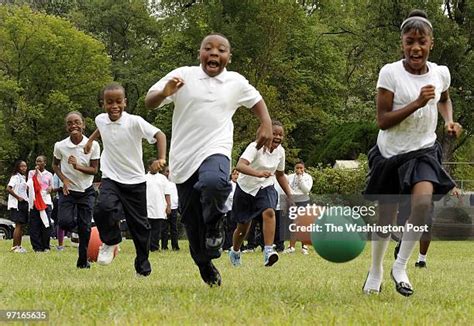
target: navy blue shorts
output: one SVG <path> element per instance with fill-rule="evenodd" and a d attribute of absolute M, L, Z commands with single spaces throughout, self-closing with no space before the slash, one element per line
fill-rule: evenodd
<path fill-rule="evenodd" d="M 26 201 L 21 201 L 23 202 L 18 202 L 18 210 L 13 208 L 10 211 L 10 218 L 13 222 L 21 224 L 27 224 L 29 219 L 28 202 Z"/>
<path fill-rule="evenodd" d="M 232 210 L 232 217 L 235 222 L 238 223 L 244 224 L 249 222 L 255 218 L 260 216 L 266 209 L 271 208 L 275 210 L 278 199 L 278 194 L 273 185 L 260 189 L 255 196 L 253 196 L 243 191 L 237 183 L 234 195 Z"/>

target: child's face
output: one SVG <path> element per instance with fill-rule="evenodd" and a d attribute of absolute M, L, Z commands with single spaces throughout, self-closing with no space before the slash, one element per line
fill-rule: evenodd
<path fill-rule="evenodd" d="M 110 90 L 106 90 L 104 93 L 104 107 L 111 121 L 116 121 L 121 117 L 125 107 L 126 107 L 126 100 L 125 95 L 122 89 L 114 89 Z"/>
<path fill-rule="evenodd" d="M 273 131 L 272 150 L 276 148 L 280 145 L 283 140 L 284 136 L 284 131 L 282 126 L 275 125 L 272 127 Z"/>
<path fill-rule="evenodd" d="M 235 182 L 237 181 L 239 174 L 240 173 L 236 170 L 233 170 L 232 174 L 231 175 L 231 180 Z"/>
<path fill-rule="evenodd" d="M 25 175 L 27 171 L 27 166 L 26 162 L 22 161 L 18 166 L 18 170 L 21 174 Z"/>
<path fill-rule="evenodd" d="M 37 167 L 38 167 L 39 170 L 43 171 L 46 165 L 46 161 L 42 156 L 38 156 L 40 157 L 37 157 L 35 162 Z"/>
<path fill-rule="evenodd" d="M 298 175 L 302 175 L 304 173 L 305 169 L 303 164 L 299 163 L 295 165 L 295 173 Z"/>
<path fill-rule="evenodd" d="M 405 59 L 405 63 L 411 71 L 408 72 L 420 72 L 425 66 L 428 59 L 431 48 L 433 44 L 433 40 L 430 34 L 426 31 L 424 31 L 412 30 L 402 35 L 402 47 Z"/>
<path fill-rule="evenodd" d="M 217 35 L 210 35 L 205 37 L 201 44 L 201 47 L 199 53 L 200 61 L 202 68 L 206 74 L 212 77 L 219 75 L 224 69 L 227 65 L 229 61 L 231 56 L 230 49 L 230 45 L 227 39 L 221 36 Z"/>
<path fill-rule="evenodd" d="M 79 134 L 82 135 L 82 133 L 84 129 L 84 123 L 82 119 L 79 115 L 75 114 L 71 114 L 67 116 L 66 121 L 66 129 L 68 133 L 72 136 Z"/>

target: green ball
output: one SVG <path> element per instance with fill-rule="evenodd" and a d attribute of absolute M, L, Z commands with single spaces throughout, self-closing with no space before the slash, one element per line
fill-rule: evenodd
<path fill-rule="evenodd" d="M 316 220 L 311 236 L 312 244 L 315 250 L 320 256 L 326 260 L 337 263 L 347 262 L 355 258 L 361 254 L 365 246 L 367 238 L 367 234 L 365 229 L 365 223 L 362 218 L 355 218 L 350 207 L 331 207 L 330 211 L 323 214 L 321 218 Z"/>

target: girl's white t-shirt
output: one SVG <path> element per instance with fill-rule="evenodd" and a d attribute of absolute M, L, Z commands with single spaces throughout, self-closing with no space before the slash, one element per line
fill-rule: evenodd
<path fill-rule="evenodd" d="M 441 94 L 449 88 L 450 84 L 450 76 L 449 69 L 445 66 L 440 66 L 431 62 L 427 62 L 428 72 L 422 75 L 414 75 L 405 70 L 402 60 L 385 65 L 380 72 L 377 84 L 377 88 L 383 88 L 393 93 L 393 111 L 401 109 L 418 98 L 422 87 L 429 85 L 435 86 L 435 99 L 429 101 L 424 107 L 417 110 L 397 125 L 385 130 L 380 130 L 378 135 L 377 144 L 382 155 L 386 158 L 405 153 L 433 146 L 436 140 L 436 130 L 438 115 L 437 103 L 439 102 Z"/>
<path fill-rule="evenodd" d="M 26 176 L 20 174 L 19 172 L 11 177 L 9 181 L 8 186 L 11 187 L 15 194 L 22 198 L 23 198 L 27 201 L 28 201 Z M 15 197 L 10 194 L 9 193 L 8 200 L 7 209 L 9 210 L 13 208 L 14 209 L 18 209 L 18 201 Z"/>
<path fill-rule="evenodd" d="M 274 149 L 272 153 L 262 147 L 258 151 L 256 148 L 257 143 L 252 141 L 248 146 L 240 158 L 247 160 L 250 163 L 249 166 L 256 170 L 266 170 L 275 173 L 275 171 L 284 171 L 285 167 L 285 150 L 281 145 Z M 275 177 L 269 177 L 267 178 L 250 176 L 240 172 L 237 183 L 242 190 L 250 195 L 255 196 L 261 188 L 263 188 L 274 185 Z"/>

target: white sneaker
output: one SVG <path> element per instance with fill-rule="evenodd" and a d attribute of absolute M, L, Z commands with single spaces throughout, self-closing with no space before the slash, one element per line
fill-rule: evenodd
<path fill-rule="evenodd" d="M 302 245 L 302 254 L 304 255 L 308 255 L 309 253 L 308 248 L 305 244 L 303 247 Z"/>
<path fill-rule="evenodd" d="M 26 249 L 21 246 L 16 246 L 14 250 L 13 248 L 13 252 L 16 253 L 25 253 L 27 252 Z"/>
<path fill-rule="evenodd" d="M 283 253 L 286 254 L 290 254 L 295 253 L 295 248 L 293 247 L 287 247 L 289 248 L 285 249 Z"/>
<path fill-rule="evenodd" d="M 112 245 L 110 246 L 103 243 L 100 248 L 97 260 L 97 263 L 101 265 L 107 265 L 111 263 L 113 261 L 114 257 L 114 252 L 117 245 Z"/>

